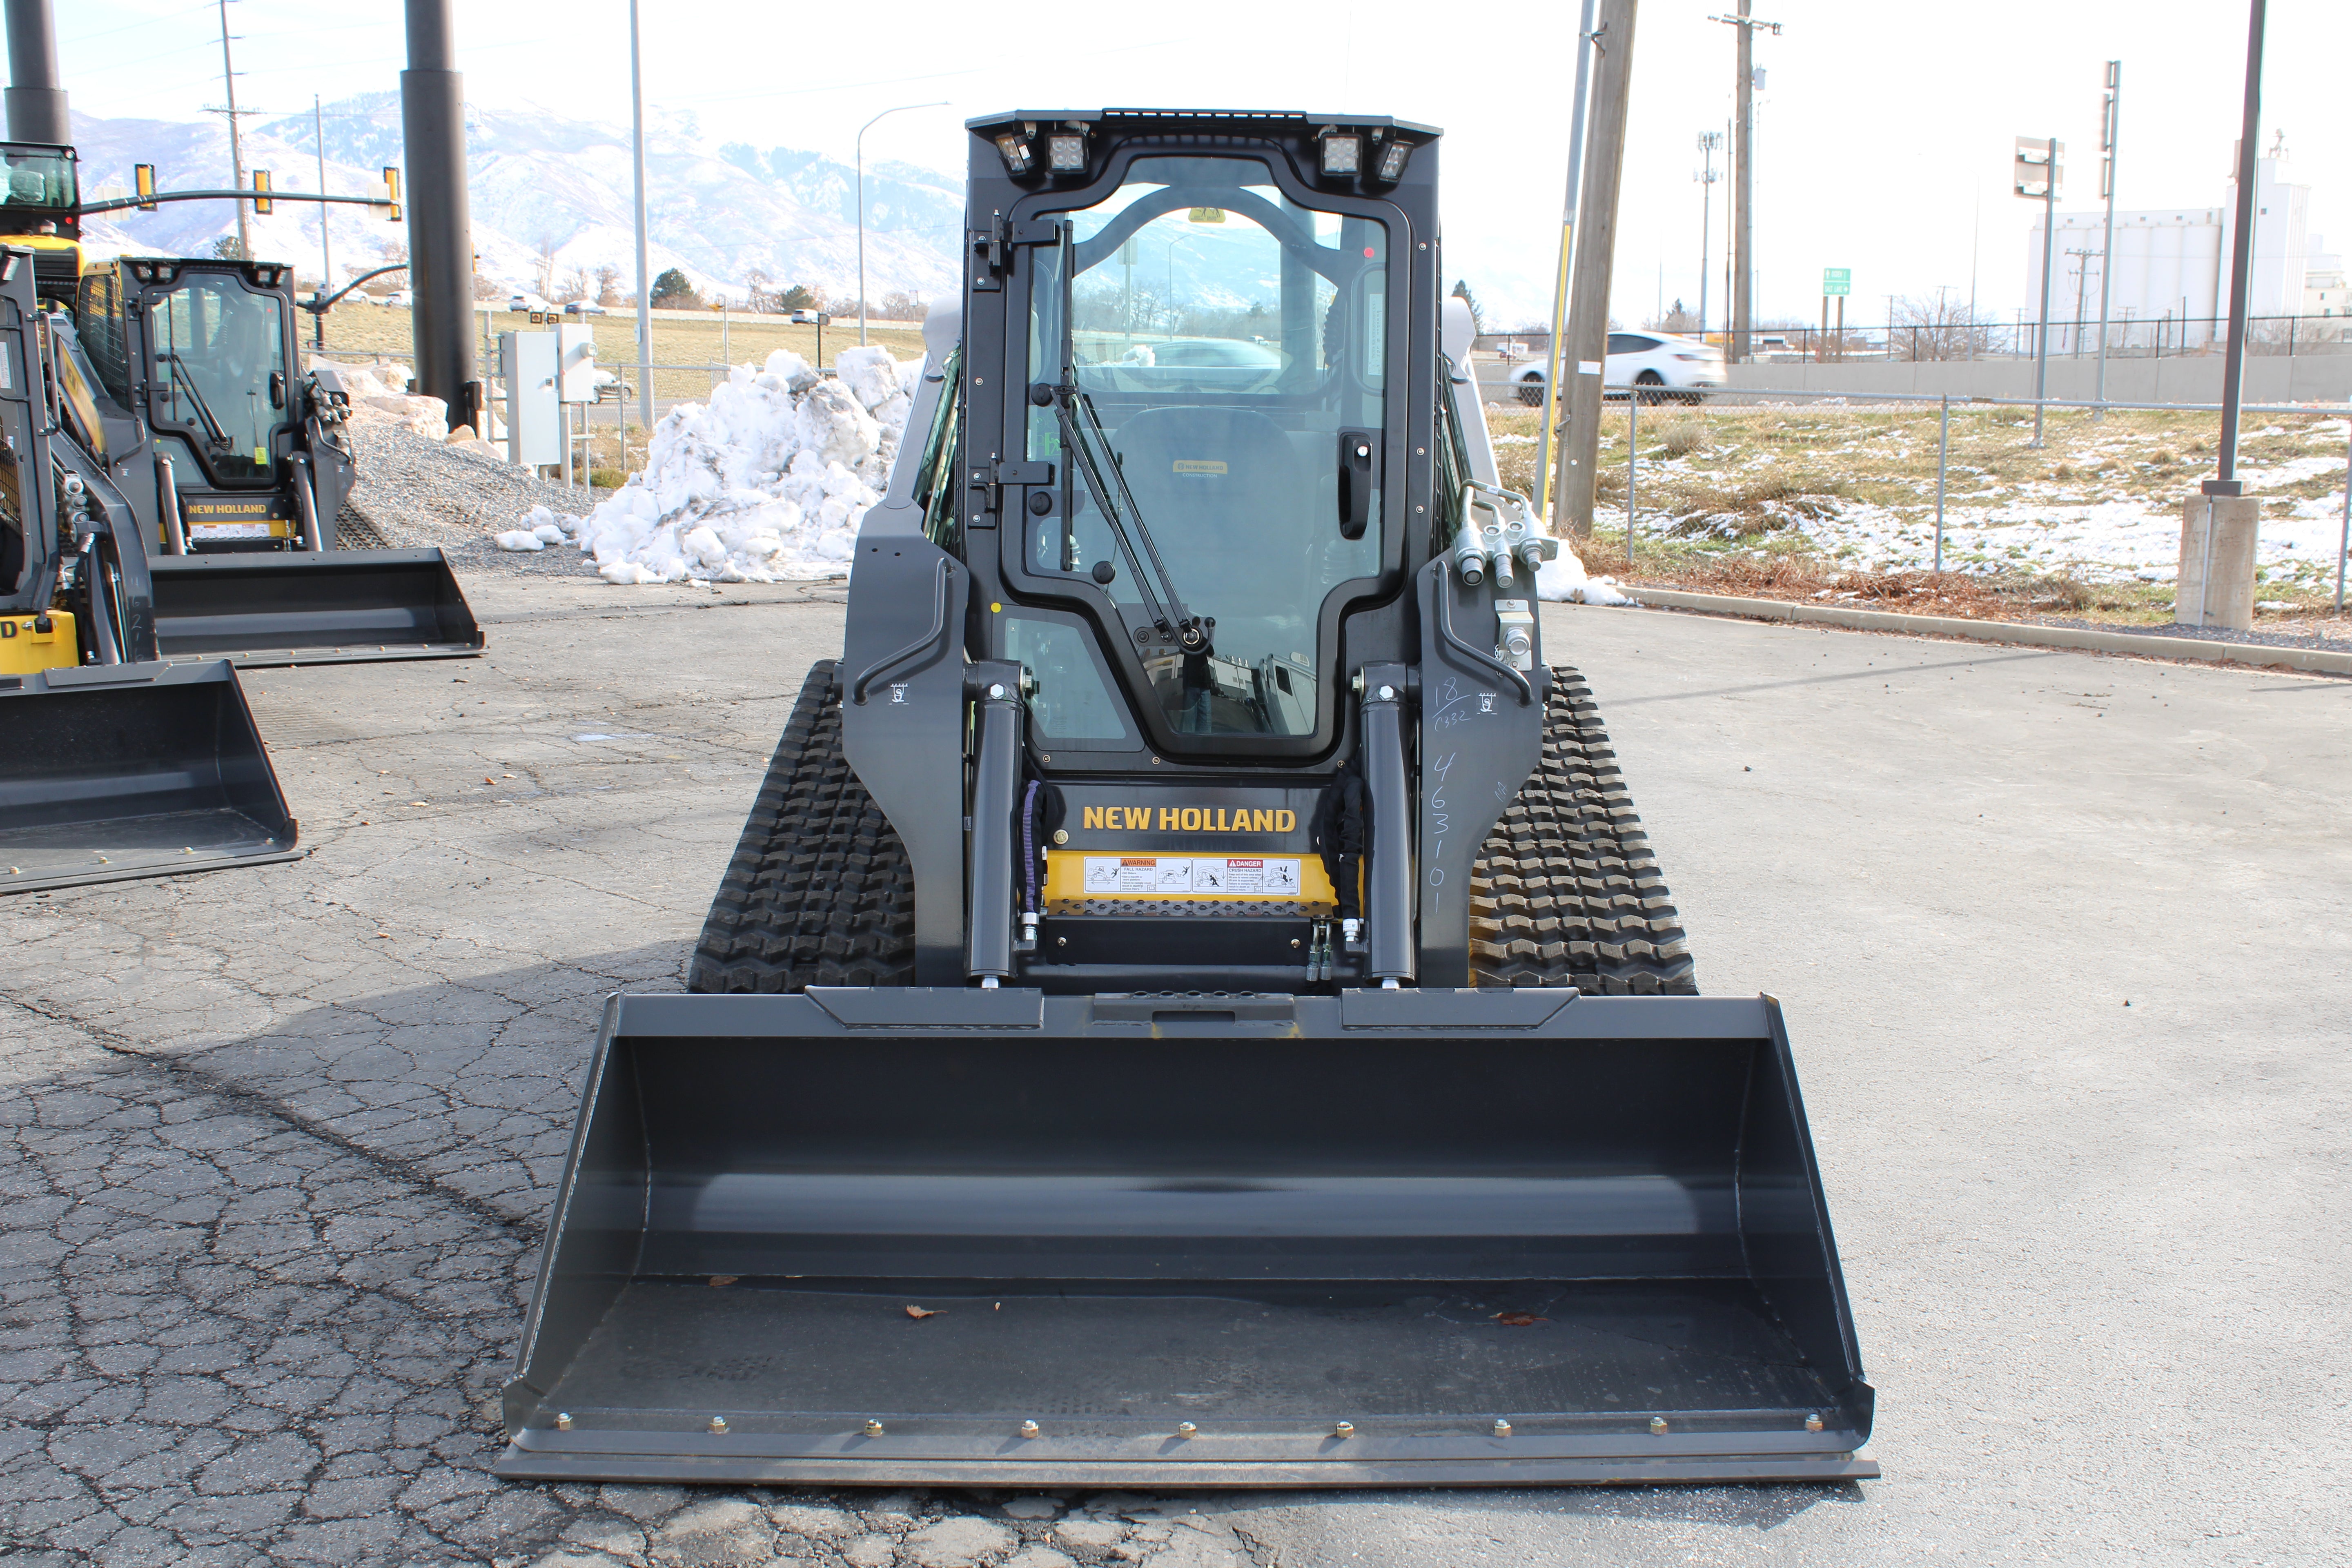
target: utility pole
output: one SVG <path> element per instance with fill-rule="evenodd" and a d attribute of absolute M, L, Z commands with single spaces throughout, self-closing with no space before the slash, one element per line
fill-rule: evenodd
<path fill-rule="evenodd" d="M 653 425 L 650 338 L 650 288 L 645 138 L 638 0 L 630 0 L 629 28 L 633 122 L 633 147 L 635 183 L 635 232 L 637 277 L 637 342 L 641 425 L 650 433 Z M 625 468 L 626 458 L 625 437 L 623 460 Z"/>
<path fill-rule="evenodd" d="M 5 0 L 5 18 L 11 80 L 5 92 L 8 139 L 61 145 L 72 143 L 66 91 L 60 87 L 54 20 L 48 0 Z"/>
<path fill-rule="evenodd" d="M 1593 21 L 1596 0 L 1583 0 L 1577 40 L 1577 60 L 1562 225 L 1550 333 L 1548 342 L 1538 468 L 1538 515 L 1555 534 L 1558 531 L 1554 508 L 1554 445 L 1559 433 L 1559 388 L 1567 363 L 1565 337 L 1571 274 L 1570 270 L 1581 176 L 1591 63 L 1595 44 Z"/>
<path fill-rule="evenodd" d="M 2223 406 L 2216 477 L 2200 487 L 2208 497 L 2243 495 L 2243 484 L 2235 474 L 2252 256 L 2265 0 L 2252 0 L 2241 138 L 2239 142 L 2231 281 L 2229 338 L 2224 369 Z"/>
<path fill-rule="evenodd" d="M 1781 24 L 1751 19 L 1750 0 L 1738 0 L 1738 15 L 1709 19 L 1736 27 L 1736 104 L 1733 151 L 1733 183 L 1735 209 L 1731 247 L 1734 257 L 1730 300 L 1733 363 L 1744 362 L 1749 358 L 1752 320 L 1753 237 L 1753 37 L 1758 29 L 1768 29 L 1777 37 L 1781 31 Z"/>
<path fill-rule="evenodd" d="M 2071 247 L 2065 253 L 2075 259 L 2077 274 L 2077 297 L 2072 345 L 2070 357 L 2080 357 L 2080 334 L 2084 319 L 2087 287 L 2087 265 L 2089 258 L 2101 253 L 2089 247 Z"/>
<path fill-rule="evenodd" d="M 2105 67 L 2105 91 L 2103 101 L 2102 144 L 2102 184 L 2105 205 L 2105 225 L 2102 253 L 2102 289 L 2099 320 L 2100 331 L 2096 378 L 2095 421 L 2104 421 L 2113 268 L 2112 260 L 2116 201 L 2115 170 L 2119 124 L 2120 60 L 2109 60 Z"/>
<path fill-rule="evenodd" d="M 1614 246 L 1627 123 L 1637 0 L 1601 0 L 1601 17 L 1594 36 L 1595 68 L 1591 127 L 1581 182 L 1578 244 L 1568 320 L 1572 357 L 1561 369 L 1573 371 L 1555 488 L 1570 530 L 1580 539 L 1591 534 Z"/>
<path fill-rule="evenodd" d="M 241 130 L 234 87 L 234 73 L 226 11 L 226 0 L 217 0 L 219 16 L 227 120 L 231 144 L 234 188 L 244 189 L 246 179 L 241 154 Z M 233 203 L 237 230 L 240 258 L 252 260 L 246 202 L 241 198 Z"/>
<path fill-rule="evenodd" d="M 1723 140 L 1719 132 L 1707 132 L 1697 134 L 1697 143 L 1706 163 L 1703 171 L 1694 174 L 1694 179 L 1702 184 L 1702 238 L 1698 295 L 1698 334 L 1703 342 L 1706 332 L 1708 267 L 1710 254 L 1709 233 L 1712 197 L 1711 187 L 1720 177 L 1713 163 L 1714 153 Z"/>

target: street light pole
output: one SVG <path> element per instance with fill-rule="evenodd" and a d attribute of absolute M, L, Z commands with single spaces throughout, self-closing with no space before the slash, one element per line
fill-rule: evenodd
<path fill-rule="evenodd" d="M 653 395 L 651 380 L 649 251 L 647 220 L 646 163 L 638 0 L 629 0 L 629 33 L 632 89 L 635 248 L 637 278 L 637 337 L 641 425 L 651 434 Z M 625 468 L 626 458 L 625 444 L 622 460 Z"/>
<path fill-rule="evenodd" d="M 859 345 L 866 345 L 867 314 L 864 237 L 865 205 L 863 189 L 862 139 L 866 130 L 881 119 L 890 114 L 914 109 L 945 106 L 949 100 L 934 100 L 925 103 L 896 106 L 882 110 L 861 126 L 855 140 L 855 158 L 856 173 L 856 241 L 858 288 Z"/>

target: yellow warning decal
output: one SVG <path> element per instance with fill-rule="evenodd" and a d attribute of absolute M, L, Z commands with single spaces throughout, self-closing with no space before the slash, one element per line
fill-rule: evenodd
<path fill-rule="evenodd" d="M 1301 915 L 1328 913 L 1336 906 L 1336 895 L 1318 856 L 1110 855 L 1054 850 L 1048 856 L 1045 898 L 1047 913 L 1079 913 L 1093 900 L 1283 901 L 1296 903 Z"/>

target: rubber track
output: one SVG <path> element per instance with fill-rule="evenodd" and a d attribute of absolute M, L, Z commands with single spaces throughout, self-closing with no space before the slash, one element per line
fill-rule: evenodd
<path fill-rule="evenodd" d="M 706 921 L 688 973 L 690 992 L 727 994 L 797 992 L 811 984 L 866 986 L 910 984 L 914 946 L 912 869 L 899 839 L 845 759 L 837 666 L 828 659 L 811 668 Z"/>
<path fill-rule="evenodd" d="M 1697 988 L 1686 936 L 1624 784 L 1587 685 L 1575 669 L 1555 665 L 1551 674 L 1541 763 L 1486 842 L 1471 879 L 1470 952 L 1474 985 L 1570 985 L 1595 994 L 1696 994 Z"/>

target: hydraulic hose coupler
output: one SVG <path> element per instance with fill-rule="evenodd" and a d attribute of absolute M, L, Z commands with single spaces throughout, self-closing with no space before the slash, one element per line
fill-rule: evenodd
<path fill-rule="evenodd" d="M 1465 521 L 1455 536 L 1453 552 L 1455 567 L 1464 583 L 1475 588 L 1484 582 L 1486 570 L 1486 549 L 1476 531 Z"/>

